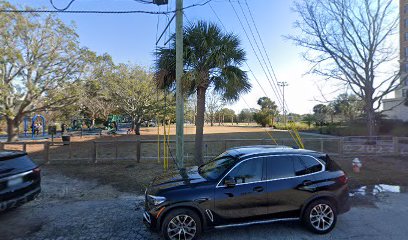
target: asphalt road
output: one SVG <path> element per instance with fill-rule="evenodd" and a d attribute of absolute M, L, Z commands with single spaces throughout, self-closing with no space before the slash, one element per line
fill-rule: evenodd
<path fill-rule="evenodd" d="M 0 236 L 1 240 L 14 239 L 99 239 L 161 239 L 158 235 L 147 230 L 142 223 L 142 197 L 119 192 L 109 186 L 99 185 L 95 182 L 83 181 L 45 172 L 43 179 L 43 192 L 40 198 L 12 211 L 0 214 Z M 215 230 L 204 233 L 201 239 L 206 240 L 212 239 L 223 240 L 232 239 L 236 240 L 243 239 L 370 239 L 404 239 L 408 234 L 407 224 L 408 220 L 408 193 L 402 193 L 396 194 L 385 193 L 365 199 L 360 199 L 350 212 L 340 216 L 336 227 L 329 235 L 316 235 L 308 232 L 297 222 L 277 223 L 219 230 Z"/>

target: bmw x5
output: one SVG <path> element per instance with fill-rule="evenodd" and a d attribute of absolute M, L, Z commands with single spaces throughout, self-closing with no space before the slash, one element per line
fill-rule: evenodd
<path fill-rule="evenodd" d="M 279 221 L 292 221 L 299 220 L 310 230 L 319 234 L 329 233 L 336 225 L 337 216 L 349 210 L 347 177 L 344 171 L 326 154 L 309 150 L 295 149 L 283 146 L 248 146 L 230 149 L 203 165 L 170 173 L 156 178 L 146 190 L 145 197 L 145 210 L 143 216 L 144 221 L 149 228 L 161 232 L 166 239 L 196 239 L 202 231 L 215 228 L 221 228 Z"/>

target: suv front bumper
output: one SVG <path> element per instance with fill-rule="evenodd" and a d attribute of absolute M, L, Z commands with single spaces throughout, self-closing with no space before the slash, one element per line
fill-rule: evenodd
<path fill-rule="evenodd" d="M 157 219 L 151 215 L 148 211 L 144 211 L 143 216 L 143 221 L 147 228 L 153 231 L 157 231 L 159 230 L 157 224 Z"/>

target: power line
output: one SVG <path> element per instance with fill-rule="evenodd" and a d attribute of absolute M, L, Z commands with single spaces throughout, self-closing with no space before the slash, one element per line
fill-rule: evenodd
<path fill-rule="evenodd" d="M 255 81 L 256 81 L 260 88 L 263 92 L 265 96 L 268 96 L 268 94 L 267 94 L 262 86 L 256 76 L 247 62 L 245 62 L 246 65 L 249 71 L 252 75 Z M 212 7 L 210 3 L 209 5 L 213 12 L 216 17 L 224 29 L 224 30 L 228 30 L 227 29 L 223 23 L 222 22 L 215 10 Z M 242 98 L 249 108 L 250 108 L 250 107 L 243 98 L 242 96 Z"/>
<path fill-rule="evenodd" d="M 268 52 L 266 50 L 264 43 L 260 34 L 257 26 L 255 21 L 251 10 L 247 1 L 248 0 L 245 0 L 245 3 L 252 21 L 253 24 L 257 33 L 258 37 L 260 40 L 262 47 L 264 51 L 269 64 L 271 70 L 276 82 L 278 82 L 278 79 L 276 75 L 273 67 L 270 60 Z M 285 101 L 284 104 L 285 104 L 287 109 L 288 109 L 287 103 Z M 281 93 L 279 87 L 278 90 L 282 95 L 282 91 Z M 238 3 L 240 3 L 239 0 Z"/>
<path fill-rule="evenodd" d="M 165 15 L 167 14 L 176 13 L 176 10 L 168 11 L 154 11 L 136 10 L 116 11 L 112 11 L 90 10 L 63 10 L 63 11 L 55 9 L 54 10 L 46 9 L 24 9 L 26 10 L 18 9 L 0 9 L 0 13 L 60 13 L 81 14 L 160 14 Z M 214 0 L 208 0 L 203 3 L 199 3 L 190 5 L 183 8 L 181 9 L 184 10 L 199 6 L 203 6 L 209 3 Z"/>
<path fill-rule="evenodd" d="M 238 0 L 238 3 L 242 12 L 242 13 L 250 31 L 252 37 L 258 50 L 260 55 L 267 70 L 270 77 L 270 78 L 271 79 L 267 78 L 270 85 L 273 91 L 277 98 L 278 99 L 280 99 L 281 98 L 279 90 L 279 88 L 277 87 L 275 82 L 273 82 L 273 78 L 268 66 L 268 65 L 262 52 L 260 48 L 257 40 L 253 32 L 251 25 L 250 25 L 247 17 L 243 8 L 242 7 L 241 3 Z M 280 101 L 282 108 L 284 108 L 284 102 L 282 101 Z"/>
<path fill-rule="evenodd" d="M 252 109 L 251 108 L 244 98 L 243 96 L 242 99 L 246 105 L 247 105 L 248 109 Z"/>
<path fill-rule="evenodd" d="M 209 4 L 209 6 L 216 17 L 224 29 L 225 31 L 226 29 L 226 27 L 225 26 L 220 19 L 218 15 L 213 8 L 211 4 Z"/>
<path fill-rule="evenodd" d="M 72 0 L 63 8 L 59 8 L 54 4 L 53 0 L 49 0 L 51 5 L 52 5 L 53 8 L 59 11 L 64 11 L 68 9 L 75 1 L 76 0 Z"/>
<path fill-rule="evenodd" d="M 61 11 L 65 11 L 65 10 L 69 9 L 69 7 L 77 0 L 71 0 L 65 7 L 61 8 L 57 7 L 54 3 L 54 0 L 49 0 L 50 2 L 50 3 L 55 10 Z M 149 1 L 143 0 L 132 0 L 135 2 L 146 4 L 152 4 L 154 3 Z"/>
<path fill-rule="evenodd" d="M 187 21 L 189 25 L 192 25 L 192 23 L 187 16 L 185 12 L 183 12 L 183 14 Z"/>
<path fill-rule="evenodd" d="M 262 68 L 263 72 L 264 72 L 267 79 L 269 83 L 272 87 L 272 85 L 270 81 L 269 77 L 258 55 L 246 30 L 234 6 L 231 1 L 229 1 L 231 6 L 232 7 L 235 14 L 238 19 L 240 24 L 243 29 L 246 36 L 255 55 L 259 63 Z M 277 100 L 278 100 L 280 105 L 282 105 L 280 98 L 278 97 Z M 278 96 L 273 88 L 272 89 L 277 97 Z M 262 87 L 260 88 L 264 91 Z"/>

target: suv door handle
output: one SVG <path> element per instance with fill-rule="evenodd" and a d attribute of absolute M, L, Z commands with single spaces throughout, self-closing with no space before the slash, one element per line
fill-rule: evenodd
<path fill-rule="evenodd" d="M 308 186 L 313 184 L 313 182 L 309 180 L 306 180 L 302 182 L 303 187 L 304 186 Z"/>
<path fill-rule="evenodd" d="M 261 186 L 256 186 L 258 187 L 254 187 L 253 190 L 255 192 L 262 192 L 263 191 L 263 187 Z"/>

